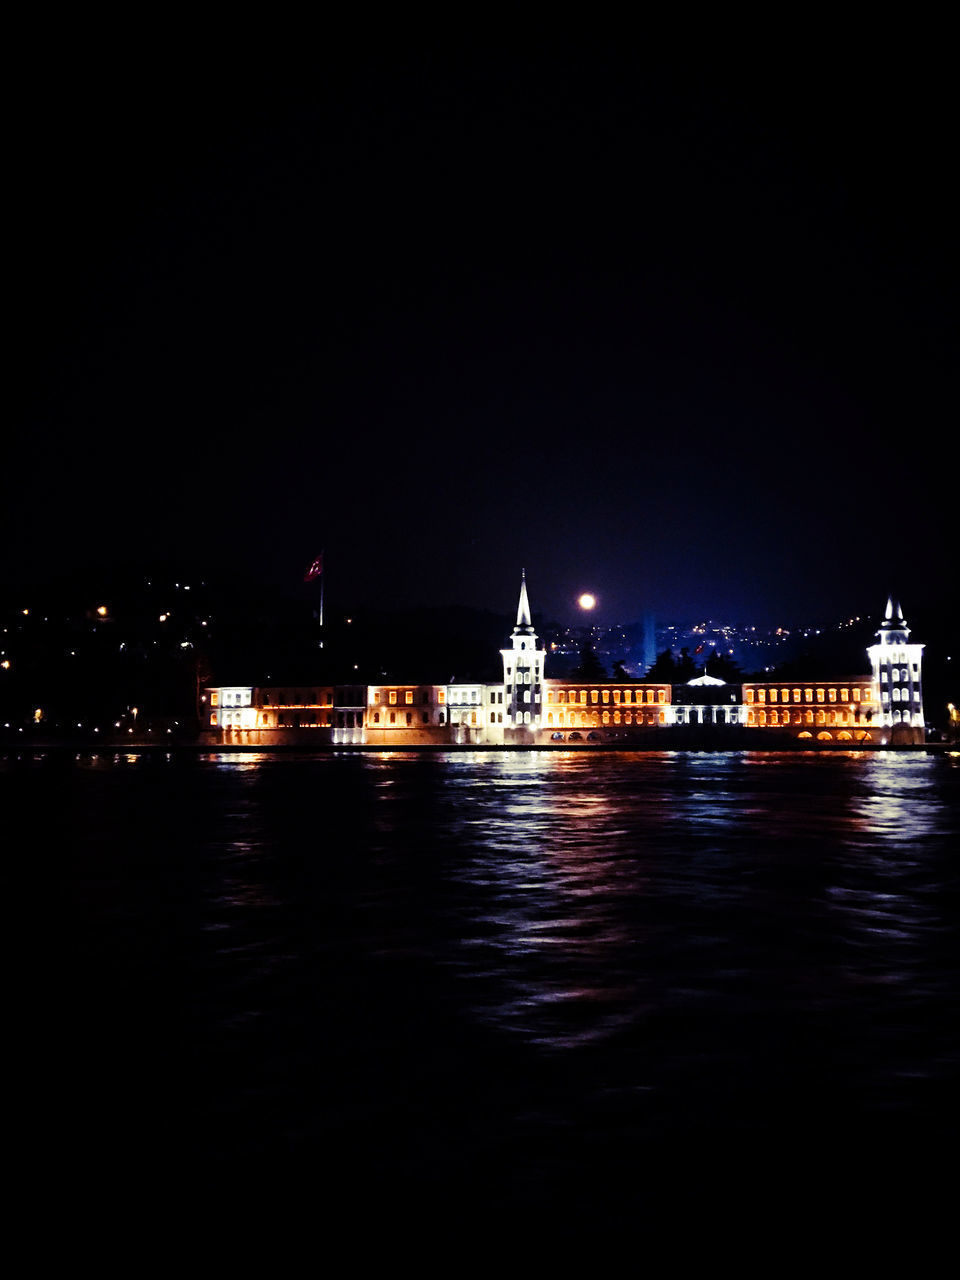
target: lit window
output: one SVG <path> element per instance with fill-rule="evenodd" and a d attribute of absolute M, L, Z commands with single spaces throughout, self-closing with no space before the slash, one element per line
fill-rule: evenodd
<path fill-rule="evenodd" d="M 797 688 L 793 688 L 792 693 L 793 703 L 799 703 L 801 700 L 801 691 Z"/>
<path fill-rule="evenodd" d="M 804 690 L 804 700 L 807 702 L 812 702 L 813 698 L 813 689 L 808 688 Z"/>
<path fill-rule="evenodd" d="M 591 703 L 598 703 L 599 693 L 597 689 L 593 689 L 591 692 Z"/>
<path fill-rule="evenodd" d="M 614 723 L 619 725 L 621 722 L 621 713 L 619 710 L 615 710 L 613 715 Z"/>
<path fill-rule="evenodd" d="M 658 691 L 658 700 L 661 704 L 666 702 L 666 692 L 663 688 Z"/>
<path fill-rule="evenodd" d="M 579 700 L 580 704 L 585 704 L 587 700 L 587 695 L 586 691 L 582 690 L 579 693 Z"/>
<path fill-rule="evenodd" d="M 777 690 L 774 688 L 769 691 L 769 697 L 771 702 L 777 702 Z"/>
<path fill-rule="evenodd" d="M 781 702 L 789 702 L 789 689 L 781 689 Z"/>
<path fill-rule="evenodd" d="M 825 700 L 825 690 L 822 688 L 818 688 L 816 692 L 817 694 L 817 701 L 822 704 Z"/>
<path fill-rule="evenodd" d="M 807 724 L 813 724 L 813 712 L 808 710 L 804 715 L 804 722 Z"/>
<path fill-rule="evenodd" d="M 389 690 L 389 702 L 391 705 L 395 705 L 397 701 L 397 690 Z M 391 722 L 393 722 L 393 717 L 391 717 Z"/>
<path fill-rule="evenodd" d="M 414 700 L 414 696 L 413 691 L 409 690 L 405 692 L 405 701 L 406 705 L 412 705 Z"/>
<path fill-rule="evenodd" d="M 837 693 L 836 689 L 832 688 L 828 691 L 829 702 L 836 702 L 837 698 Z"/>
<path fill-rule="evenodd" d="M 766 692 L 763 688 L 758 691 L 758 700 L 762 703 L 766 701 Z"/>
<path fill-rule="evenodd" d="M 754 691 L 750 688 L 746 693 L 746 700 L 748 704 L 752 704 L 754 701 Z"/>
<path fill-rule="evenodd" d="M 554 701 L 554 694 L 552 690 L 547 692 L 547 700 L 546 698 L 548 704 L 552 704 Z"/>
<path fill-rule="evenodd" d="M 773 725 L 777 725 L 779 722 L 779 718 L 777 710 L 773 710 L 770 714 L 770 723 Z"/>
<path fill-rule="evenodd" d="M 605 703 L 609 703 L 610 695 L 609 690 L 602 690 L 602 701 Z"/>
<path fill-rule="evenodd" d="M 613 690 L 613 699 L 615 704 L 619 704 L 621 699 L 621 694 L 620 690 Z"/>

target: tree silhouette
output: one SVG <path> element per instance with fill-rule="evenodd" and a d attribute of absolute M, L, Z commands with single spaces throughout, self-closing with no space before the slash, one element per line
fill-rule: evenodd
<path fill-rule="evenodd" d="M 649 669 L 644 678 L 647 681 L 663 683 L 677 683 L 677 665 L 672 652 L 669 648 L 658 654 L 655 661 Z"/>
<path fill-rule="evenodd" d="M 705 665 L 705 673 L 713 677 L 724 680 L 728 683 L 738 683 L 742 681 L 743 675 L 741 668 L 731 657 L 715 651 L 709 657 Z"/>
<path fill-rule="evenodd" d="M 591 640 L 585 639 L 580 650 L 580 660 L 578 665 L 571 673 L 573 678 L 589 681 L 607 680 L 607 673 L 598 658 Z"/>

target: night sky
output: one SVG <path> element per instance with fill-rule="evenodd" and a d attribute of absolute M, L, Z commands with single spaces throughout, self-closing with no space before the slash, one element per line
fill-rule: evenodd
<path fill-rule="evenodd" d="M 307 564 L 324 551 L 328 607 L 438 602 L 510 611 L 525 565 L 536 612 L 563 621 L 584 588 L 600 596 L 599 621 L 660 617 L 823 621 L 881 608 L 888 591 L 929 607 L 947 586 L 956 459 L 953 387 L 956 202 L 952 88 L 931 58 L 821 56 L 761 70 L 667 73 L 648 56 L 363 53 L 345 46 L 287 77 L 193 67 L 99 65 L 88 75 L 54 62 L 38 67 L 16 114 L 12 152 L 13 414 L 5 450 L 3 577 L 20 585 L 88 566 L 189 559 L 284 592 L 297 589 Z"/>

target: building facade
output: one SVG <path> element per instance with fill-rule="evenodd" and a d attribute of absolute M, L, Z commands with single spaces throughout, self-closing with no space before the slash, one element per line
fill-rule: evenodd
<path fill-rule="evenodd" d="M 822 681 L 749 681 L 735 685 L 704 674 L 682 685 L 626 681 L 554 679 L 546 675 L 546 653 L 533 629 L 525 573 L 521 582 L 516 624 L 502 653 L 503 675 L 501 681 L 357 685 L 271 686 L 220 686 L 207 689 L 209 708 L 205 737 L 211 744 L 252 746 L 315 745 L 380 747 L 511 746 L 647 743 L 673 730 L 675 739 L 728 735 L 726 740 L 763 746 L 798 742 L 903 745 L 924 742 L 921 671 L 923 645 L 912 643 L 900 606 L 890 600 L 875 643 L 868 649 L 872 673 Z"/>

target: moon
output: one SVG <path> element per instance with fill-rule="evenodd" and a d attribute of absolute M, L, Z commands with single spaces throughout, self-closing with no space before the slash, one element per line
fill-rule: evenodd
<path fill-rule="evenodd" d="M 578 603 L 581 608 L 588 611 L 593 609 L 596 604 L 596 598 L 592 593 L 586 592 L 579 596 Z"/>

